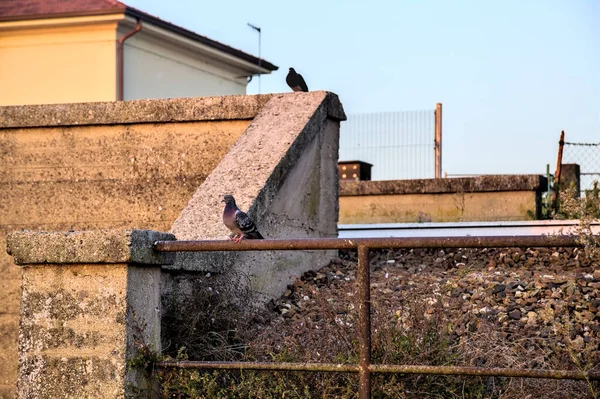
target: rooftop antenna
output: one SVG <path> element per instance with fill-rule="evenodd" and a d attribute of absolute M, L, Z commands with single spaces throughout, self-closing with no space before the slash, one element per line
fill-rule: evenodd
<path fill-rule="evenodd" d="M 253 29 L 258 32 L 259 40 L 259 47 L 258 66 L 258 94 L 262 93 L 261 92 L 261 28 L 249 23 L 246 24 Z"/>

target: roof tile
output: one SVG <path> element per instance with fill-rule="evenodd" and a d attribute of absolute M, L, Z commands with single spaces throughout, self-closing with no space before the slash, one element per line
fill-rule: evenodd
<path fill-rule="evenodd" d="M 0 3 L 0 20 L 19 20 L 44 17 L 50 17 L 77 14 L 81 15 L 108 12 L 125 12 L 126 5 L 116 0 L 71 0 L 67 1 L 63 0 L 2 0 Z"/>

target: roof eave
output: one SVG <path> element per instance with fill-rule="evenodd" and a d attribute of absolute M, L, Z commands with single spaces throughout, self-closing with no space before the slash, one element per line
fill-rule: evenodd
<path fill-rule="evenodd" d="M 134 18 L 142 20 L 144 22 L 148 22 L 156 26 L 195 41 L 216 49 L 232 56 L 243 60 L 253 65 L 257 65 L 259 60 L 258 58 L 247 53 L 241 51 L 185 29 L 133 8 L 126 6 L 125 15 Z M 261 67 L 271 72 L 279 69 L 279 67 L 261 58 Z"/>
<path fill-rule="evenodd" d="M 160 28 L 207 46 L 252 65 L 258 65 L 259 58 L 211 39 L 165 21 L 146 13 L 131 7 L 124 5 L 106 9 L 61 13 L 32 15 L 10 16 L 0 16 L 0 22 L 40 20 L 75 17 L 98 16 L 122 13 L 127 16 L 147 22 Z M 278 70 L 279 67 L 261 58 L 260 62 L 263 73 L 268 73 Z"/>

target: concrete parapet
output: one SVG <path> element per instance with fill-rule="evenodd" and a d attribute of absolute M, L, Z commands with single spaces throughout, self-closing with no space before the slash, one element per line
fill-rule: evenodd
<path fill-rule="evenodd" d="M 340 182 L 340 223 L 353 224 L 419 222 L 497 221 L 528 220 L 541 218 L 541 195 L 547 188 L 547 179 L 540 175 L 489 175 L 483 176 L 458 178 L 376 181 Z"/>
<path fill-rule="evenodd" d="M 252 119 L 271 98 L 271 94 L 250 96 L 228 96 L 185 98 L 86 103 L 39 105 L 11 106 L 0 107 L 0 128 L 62 127 L 69 126 L 104 125 L 115 125 L 149 123 L 164 123 Z"/>

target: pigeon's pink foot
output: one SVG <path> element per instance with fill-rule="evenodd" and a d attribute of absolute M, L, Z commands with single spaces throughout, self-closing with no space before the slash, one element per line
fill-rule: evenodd
<path fill-rule="evenodd" d="M 233 242 L 237 243 L 241 242 L 242 238 L 243 240 L 243 235 L 241 235 L 233 240 L 235 241 Z"/>

